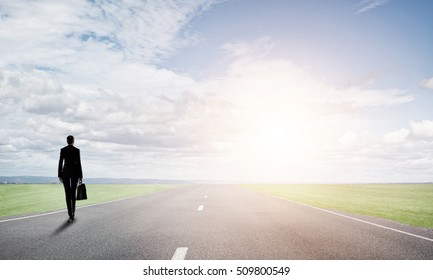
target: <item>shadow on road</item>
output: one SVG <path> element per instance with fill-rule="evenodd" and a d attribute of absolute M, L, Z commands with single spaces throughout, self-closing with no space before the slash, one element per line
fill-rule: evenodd
<path fill-rule="evenodd" d="M 57 235 L 63 231 L 67 228 L 71 226 L 73 223 L 64 222 L 64 223 L 59 226 L 51 235 L 52 236 L 53 236 Z"/>

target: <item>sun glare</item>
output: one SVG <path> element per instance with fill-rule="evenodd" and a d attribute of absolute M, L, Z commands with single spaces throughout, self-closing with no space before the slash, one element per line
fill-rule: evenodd
<path fill-rule="evenodd" d="M 259 159 L 271 158 L 274 160 L 283 161 L 291 161 L 294 157 L 298 158 L 303 156 L 302 155 L 306 150 L 304 138 L 306 137 L 301 122 L 295 119 L 290 119 L 290 116 L 280 116 L 271 115 L 258 123 L 252 128 L 249 146 Z"/>

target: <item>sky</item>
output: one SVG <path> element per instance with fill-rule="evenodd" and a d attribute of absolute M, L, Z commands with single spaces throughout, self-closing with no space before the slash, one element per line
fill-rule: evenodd
<path fill-rule="evenodd" d="M 276 0 L 118 1 L 1 0 L 0 9 L 0 176 L 56 176 L 60 148 L 66 145 L 66 136 L 72 134 L 81 153 L 84 178 L 144 178 L 234 182 L 305 183 L 340 183 L 433 182 L 433 1 L 375 0 L 284 1 Z"/>

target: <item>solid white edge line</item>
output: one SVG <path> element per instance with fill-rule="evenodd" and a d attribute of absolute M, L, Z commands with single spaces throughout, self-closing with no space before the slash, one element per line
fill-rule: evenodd
<path fill-rule="evenodd" d="M 335 212 L 325 209 L 298 202 L 293 201 L 289 199 L 269 194 L 258 192 L 259 193 L 264 194 L 271 197 L 291 202 L 292 203 L 300 205 L 318 210 L 322 211 L 339 216 L 349 219 L 364 223 L 378 227 L 396 232 L 414 237 L 422 239 L 433 242 L 433 239 L 403 231 L 371 222 L 356 218 L 350 216 Z"/>
<path fill-rule="evenodd" d="M 55 214 L 68 211 L 66 210 L 68 209 L 62 209 L 64 210 L 59 210 L 50 212 L 33 215 L 20 217 L 2 220 L 0 220 L 0 223 L 13 221 L 26 219 L 38 217 Z M 77 207 L 75 208 L 78 209 L 85 208 L 100 205 L 116 202 L 140 197 L 157 193 L 162 191 L 157 191 L 151 193 L 135 196 L 109 201 L 102 202 L 93 204 L 85 205 Z"/>
<path fill-rule="evenodd" d="M 197 208 L 197 211 L 203 211 L 204 207 L 205 206 L 201 205 Z"/>
<path fill-rule="evenodd" d="M 45 213 L 35 215 L 20 217 L 3 220 L 0 220 L 0 223 L 4 222 L 8 222 L 13 221 L 27 219 L 31 218 L 44 216 L 58 213 L 62 212 L 66 212 L 68 210 L 65 209 L 61 210 Z"/>
<path fill-rule="evenodd" d="M 178 247 L 174 253 L 173 256 L 171 260 L 184 260 L 186 256 L 188 249 L 187 247 Z"/>

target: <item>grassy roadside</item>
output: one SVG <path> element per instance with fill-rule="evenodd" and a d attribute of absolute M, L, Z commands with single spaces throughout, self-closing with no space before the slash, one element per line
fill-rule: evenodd
<path fill-rule="evenodd" d="M 346 185 L 241 185 L 241 186 L 264 193 L 281 197 L 306 204 L 324 208 L 339 210 L 350 213 L 354 213 L 384 218 L 407 224 L 429 228 L 433 228 L 433 184 L 348 184 Z"/>
<path fill-rule="evenodd" d="M 19 185 L 12 184 L 8 185 L 0 185 L 0 217 L 12 216 L 50 211 L 66 209 L 64 190 L 62 184 L 25 184 Z M 83 201 L 77 201 L 77 206 L 92 204 L 107 201 L 123 198 L 153 193 L 155 192 L 174 188 L 180 185 L 139 185 L 127 184 L 123 185 L 119 184 L 110 184 L 90 185 L 86 184 L 87 189 L 88 199 Z"/>

